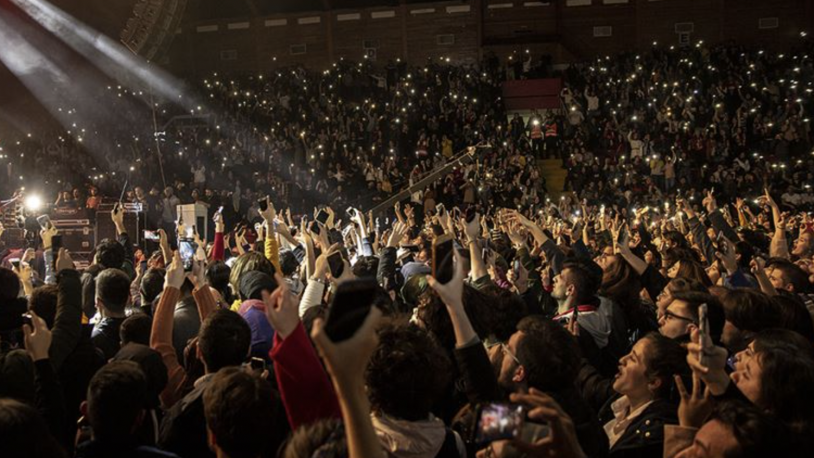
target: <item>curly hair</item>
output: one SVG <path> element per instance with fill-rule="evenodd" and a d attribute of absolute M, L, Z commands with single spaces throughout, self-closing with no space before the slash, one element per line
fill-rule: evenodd
<path fill-rule="evenodd" d="M 259 271 L 267 274 L 274 278 L 275 270 L 273 265 L 262 253 L 256 252 L 249 252 L 241 255 L 237 258 L 232 266 L 229 278 L 229 282 L 234 293 L 239 292 L 239 281 L 243 274 L 250 271 Z"/>
<path fill-rule="evenodd" d="M 517 343 L 516 356 L 522 363 L 526 371 L 529 386 L 544 391 L 557 391 L 573 387 L 580 365 L 581 355 L 577 342 L 565 328 L 551 320 L 538 315 L 526 317 L 518 323 L 517 328 L 524 335 Z"/>
<path fill-rule="evenodd" d="M 401 419 L 412 421 L 424 420 L 428 417 L 431 408 L 448 387 L 452 365 L 450 359 L 425 330 L 415 325 L 400 321 L 390 321 L 378 330 L 379 344 L 370 361 L 365 374 L 369 398 L 374 410 Z"/>
<path fill-rule="evenodd" d="M 334 418 L 319 420 L 298 428 L 293 432 L 280 458 L 311 458 L 317 456 L 321 458 L 348 458 L 349 455 L 343 422 L 339 419 Z"/>
<path fill-rule="evenodd" d="M 424 327 L 437 341 L 443 348 L 452 351 L 455 346 L 455 338 L 452 323 L 445 305 L 434 291 L 429 289 L 419 298 L 417 315 Z M 482 338 L 489 335 L 494 329 L 488 324 L 496 320 L 489 318 L 495 314 L 494 306 L 489 296 L 467 285 L 464 285 L 463 296 L 464 308 L 478 336 Z"/>

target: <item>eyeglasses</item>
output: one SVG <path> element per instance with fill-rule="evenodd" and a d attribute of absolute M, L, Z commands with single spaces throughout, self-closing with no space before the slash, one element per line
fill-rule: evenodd
<path fill-rule="evenodd" d="M 501 351 L 502 349 L 503 353 L 511 357 L 518 365 L 523 365 L 517 357 L 505 343 L 500 343 Z"/>
<path fill-rule="evenodd" d="M 499 346 L 502 352 L 507 355 L 511 357 L 518 365 L 523 365 L 516 356 L 511 350 L 508 345 L 502 342 L 496 342 L 486 346 L 487 350 L 492 350 L 490 349 L 496 346 Z"/>
<path fill-rule="evenodd" d="M 668 310 L 665 310 L 661 316 L 662 317 L 667 321 L 670 320 L 675 319 L 689 322 L 690 323 L 696 324 L 696 320 L 678 315 Z"/>

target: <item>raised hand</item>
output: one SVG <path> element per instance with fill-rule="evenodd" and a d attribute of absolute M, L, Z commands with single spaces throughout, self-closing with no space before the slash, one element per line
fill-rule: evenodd
<path fill-rule="evenodd" d="M 730 381 L 729 376 L 725 373 L 725 368 L 727 356 L 727 351 L 723 348 L 714 345 L 709 336 L 705 336 L 703 344 L 699 330 L 695 329 L 691 331 L 691 341 L 687 346 L 688 353 L 687 358 L 688 364 L 694 373 L 697 373 L 700 378 L 709 388 L 714 395 L 720 395 L 724 393 Z"/>
<path fill-rule="evenodd" d="M 693 384 L 691 393 L 688 393 L 680 375 L 674 375 L 675 383 L 681 397 L 681 401 L 678 410 L 679 426 L 699 428 L 703 425 L 709 415 L 712 411 L 713 406 L 709 387 L 702 388 L 701 383 L 701 379 L 698 373 L 694 371 L 692 375 Z"/>
<path fill-rule="evenodd" d="M 394 225 L 391 233 L 389 236 L 387 243 L 387 247 L 398 248 L 406 233 L 408 229 L 407 224 L 397 221 Z"/>
<path fill-rule="evenodd" d="M 23 324 L 24 341 L 26 350 L 34 361 L 44 360 L 49 358 L 49 350 L 52 340 L 52 336 L 51 332 L 48 328 L 46 322 L 33 311 L 29 311 L 31 318 L 31 325 L 27 324 Z"/>
<path fill-rule="evenodd" d="M 74 269 L 75 267 L 73 260 L 69 254 L 68 250 L 64 248 L 60 248 L 57 258 L 56 263 L 56 271 L 59 272 L 69 269 Z"/>
<path fill-rule="evenodd" d="M 510 398 L 512 402 L 526 405 L 530 409 L 527 416 L 532 420 L 548 423 L 550 430 L 549 435 L 532 443 L 528 443 L 520 439 L 514 439 L 513 444 L 517 450 L 530 457 L 539 458 L 585 458 L 586 456 L 579 443 L 573 421 L 551 397 L 532 387 L 527 394 L 511 394 Z"/>
<path fill-rule="evenodd" d="M 266 316 L 273 328 L 283 340 L 295 331 L 300 322 L 297 303 L 293 299 L 290 289 L 284 278 L 278 272 L 274 277 L 279 285 L 272 294 L 266 291 L 262 291 L 262 298 L 266 308 L 265 312 Z"/>
<path fill-rule="evenodd" d="M 180 290 L 180 289 L 183 284 L 186 277 L 184 270 L 182 261 L 179 252 L 175 250 L 171 262 L 166 266 L 165 288 L 172 287 Z"/>

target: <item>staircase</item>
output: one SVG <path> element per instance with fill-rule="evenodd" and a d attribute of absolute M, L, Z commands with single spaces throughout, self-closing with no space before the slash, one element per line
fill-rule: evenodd
<path fill-rule="evenodd" d="M 560 199 L 560 196 L 565 195 L 564 188 L 567 175 L 567 171 L 562 166 L 562 160 L 558 159 L 545 159 L 537 161 L 541 175 L 545 178 L 549 195 L 552 201 L 556 201 Z"/>

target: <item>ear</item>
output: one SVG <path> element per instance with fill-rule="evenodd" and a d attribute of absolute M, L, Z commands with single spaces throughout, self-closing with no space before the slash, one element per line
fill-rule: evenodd
<path fill-rule="evenodd" d="M 512 378 L 512 381 L 517 383 L 524 382 L 526 379 L 525 374 L 525 370 L 524 366 L 520 365 L 518 365 Z"/>
<path fill-rule="evenodd" d="M 790 292 L 794 293 L 794 285 L 790 282 L 785 285 L 784 289 Z"/>
<path fill-rule="evenodd" d="M 698 330 L 699 329 L 697 325 L 693 323 L 692 323 L 688 325 L 687 330 L 688 334 L 691 334 L 694 330 Z"/>
<path fill-rule="evenodd" d="M 663 382 L 662 378 L 658 377 L 654 377 L 649 381 L 648 386 L 648 390 L 652 393 L 654 393 L 660 389 L 663 383 Z"/>
<path fill-rule="evenodd" d="M 85 417 L 87 417 L 88 413 L 88 402 L 86 401 L 82 401 L 79 407 L 81 415 Z"/>

